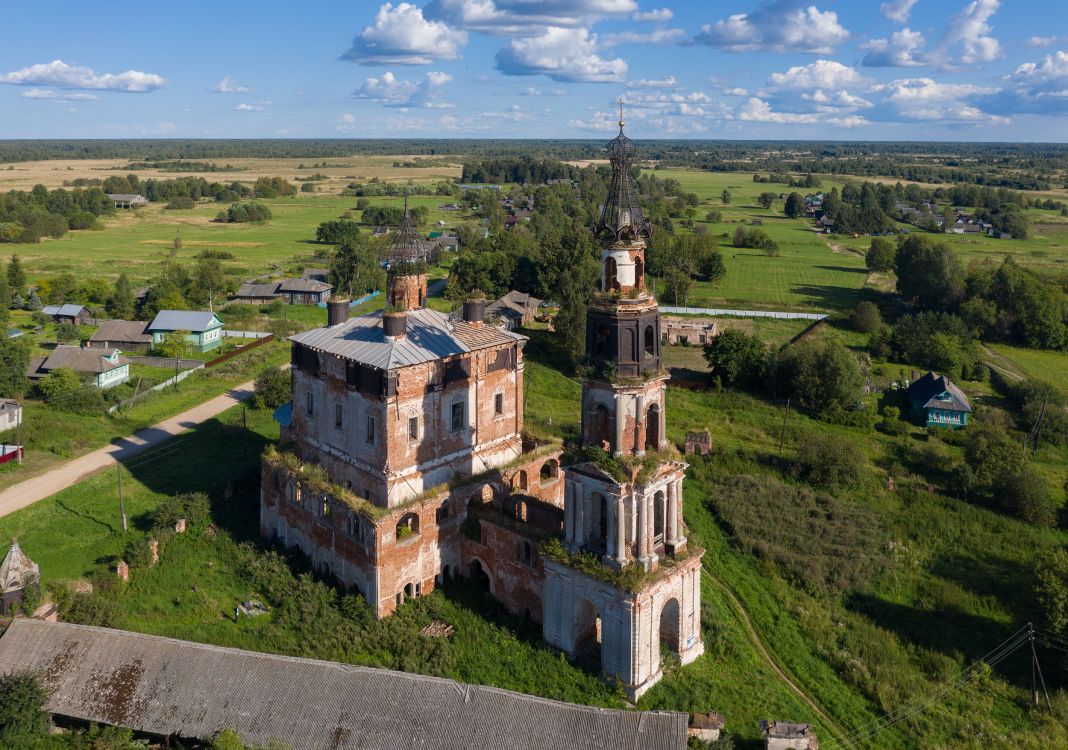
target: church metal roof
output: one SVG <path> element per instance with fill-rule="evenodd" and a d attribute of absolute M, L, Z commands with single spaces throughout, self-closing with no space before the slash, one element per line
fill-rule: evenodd
<path fill-rule="evenodd" d="M 264 747 L 273 737 L 295 750 L 429 748 L 441 750 L 684 750 L 687 743 L 687 714 L 672 712 L 614 710 L 569 704 L 490 687 L 462 684 L 452 680 L 323 661 L 232 649 L 112 629 L 19 618 L 14 621 L 0 640 L 0 662 L 7 671 L 31 671 L 41 676 L 48 693 L 47 711 L 64 717 L 125 727 L 153 735 L 201 739 L 230 727 L 247 743 Z"/>

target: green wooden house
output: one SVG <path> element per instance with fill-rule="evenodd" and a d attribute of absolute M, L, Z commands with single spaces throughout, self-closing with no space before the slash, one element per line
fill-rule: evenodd
<path fill-rule="evenodd" d="M 167 333 L 178 331 L 187 331 L 186 339 L 194 353 L 203 353 L 221 346 L 223 322 L 211 312 L 194 311 L 160 310 L 146 330 L 152 337 L 152 346 L 159 344 Z"/>
<path fill-rule="evenodd" d="M 964 393 L 944 375 L 929 372 L 911 384 L 908 393 L 913 417 L 924 422 L 926 427 L 939 426 L 958 428 L 966 426 L 972 409 L 968 400 Z"/>

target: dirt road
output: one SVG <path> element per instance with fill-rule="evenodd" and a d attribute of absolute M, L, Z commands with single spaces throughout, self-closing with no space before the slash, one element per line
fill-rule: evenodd
<path fill-rule="evenodd" d="M 138 431 L 113 443 L 4 490 L 0 494 L 0 518 L 63 490 L 91 475 L 114 466 L 116 461 L 125 462 L 187 430 L 209 420 L 252 396 L 254 381 L 248 381 L 225 393 L 155 425 Z"/>

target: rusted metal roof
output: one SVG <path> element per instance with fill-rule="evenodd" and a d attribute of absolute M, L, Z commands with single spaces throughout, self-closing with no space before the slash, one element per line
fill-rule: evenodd
<path fill-rule="evenodd" d="M 300 658 L 238 650 L 116 630 L 17 618 L 0 641 L 0 662 L 7 671 L 29 670 L 40 675 L 49 693 L 48 711 L 65 717 L 120 726 L 155 735 L 205 739 L 228 727 L 249 743 L 263 746 L 273 737 L 295 750 L 394 750 L 398 748 L 448 750 L 684 750 L 688 738 L 686 713 L 622 711 L 581 706 L 444 679 Z"/>
<path fill-rule="evenodd" d="M 407 311 L 407 331 L 404 337 L 392 340 L 385 336 L 382 323 L 382 312 L 378 311 L 354 318 L 340 325 L 323 327 L 292 336 L 292 340 L 312 349 L 340 356 L 346 359 L 383 370 L 389 370 L 428 362 L 485 348 L 526 341 L 526 337 L 486 325 L 474 325 L 461 321 L 450 320 L 448 315 L 429 309 Z"/>

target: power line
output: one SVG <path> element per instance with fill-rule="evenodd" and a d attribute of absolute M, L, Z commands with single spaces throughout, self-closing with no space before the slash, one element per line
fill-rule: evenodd
<path fill-rule="evenodd" d="M 994 666 L 1010 656 L 1023 646 L 1031 642 L 1035 634 L 1034 627 L 1029 624 L 1019 629 L 986 655 L 973 664 L 948 683 L 930 690 L 899 709 L 856 729 L 838 740 L 832 739 L 828 746 L 848 749 L 920 713 L 949 694 L 957 690 L 986 668 Z"/>

